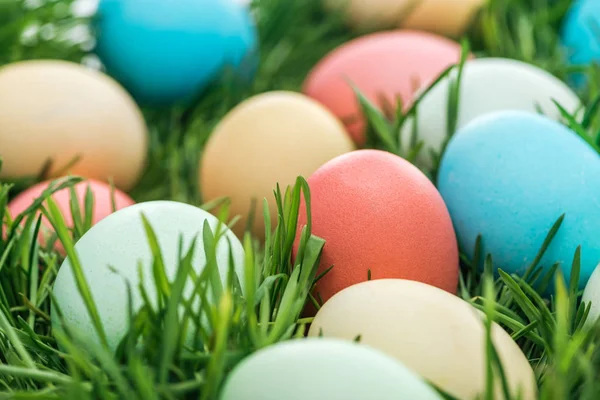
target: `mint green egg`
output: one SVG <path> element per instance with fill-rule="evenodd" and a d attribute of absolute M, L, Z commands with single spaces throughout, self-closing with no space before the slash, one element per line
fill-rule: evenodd
<path fill-rule="evenodd" d="M 138 268 L 140 264 L 144 279 L 143 285 L 150 299 L 156 300 L 156 290 L 152 269 L 153 257 L 142 219 L 142 214 L 147 218 L 156 235 L 165 266 L 165 272 L 170 282 L 175 279 L 179 263 L 179 242 L 182 237 L 182 257 L 186 254 L 194 240 L 195 244 L 192 266 L 198 274 L 205 268 L 206 260 L 203 245 L 203 227 L 206 220 L 214 234 L 219 222 L 216 217 L 204 210 L 187 204 L 171 201 L 151 201 L 137 204 L 121 209 L 102 220 L 85 233 L 75 245 L 75 249 L 107 336 L 109 347 L 113 352 L 129 329 L 126 280 L 131 284 L 134 310 L 138 310 L 143 304 L 141 293 L 139 289 L 140 279 Z M 99 343 L 100 341 L 74 278 L 70 259 L 66 258 L 60 268 L 53 289 L 56 303 L 52 304 L 51 316 L 53 330 L 60 330 L 62 326 L 56 308 L 58 303 L 67 325 Z M 222 282 L 226 282 L 229 266 L 230 242 L 234 265 L 241 285 L 243 281 L 244 251 L 240 242 L 232 232 L 222 225 L 222 229 L 227 229 L 217 246 L 217 262 Z M 189 298 L 194 288 L 193 282 L 189 279 L 184 289 L 184 297 Z"/>
<path fill-rule="evenodd" d="M 440 395 L 417 375 L 395 359 L 370 347 L 341 339 L 312 338 L 287 341 L 260 350 L 242 361 L 231 373 L 226 381 L 220 396 L 220 400 L 394 400 L 441 400 Z"/>

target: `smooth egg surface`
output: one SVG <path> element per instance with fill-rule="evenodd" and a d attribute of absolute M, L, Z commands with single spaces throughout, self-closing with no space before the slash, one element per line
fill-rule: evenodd
<path fill-rule="evenodd" d="M 53 177 L 64 175 L 63 169 L 78 161 L 67 170 L 72 174 L 105 181 L 112 178 L 116 186 L 124 190 L 129 190 L 136 184 L 144 169 L 148 143 L 147 130 L 142 114 L 128 93 L 113 80 L 107 76 L 74 63 L 50 60 L 36 60 L 13 63 L 0 68 L 0 155 L 3 160 L 0 178 L 18 178 L 38 176 L 49 161 L 53 162 L 46 176 Z"/>
<path fill-rule="evenodd" d="M 315 292 L 325 301 L 345 288 L 368 279 L 399 278 L 419 280 L 454 293 L 458 282 L 458 255 L 456 238 L 448 211 L 438 191 L 425 175 L 406 160 L 387 152 L 376 150 L 360 150 L 337 157 L 320 168 L 308 179 L 311 195 L 312 233 L 326 241 L 321 259 L 319 273 L 334 266 L 316 285 Z M 306 207 L 302 203 L 298 223 L 298 234 L 306 223 Z M 295 240 L 297 249 L 300 233 Z"/>
<path fill-rule="evenodd" d="M 574 64 L 585 65 L 600 61 L 600 43 L 598 40 L 597 28 L 600 23 L 600 3 L 596 0 L 577 0 L 572 3 L 571 8 L 565 17 L 564 24 L 562 30 L 562 40 L 563 44 L 566 48 L 570 62 Z"/>
<path fill-rule="evenodd" d="M 381 400 L 413 399 L 424 400 L 441 400 L 440 396 L 419 377 L 396 360 L 373 348 L 337 339 L 309 338 L 287 341 L 267 347 L 253 354 L 237 365 L 228 378 L 221 393 L 220 400 L 329 400 L 333 399 L 354 400 L 376 399 Z"/>
<path fill-rule="evenodd" d="M 487 359 L 485 349 L 485 329 L 482 322 L 483 314 L 466 302 L 452 294 L 421 282 L 396 279 L 384 279 L 365 282 L 349 287 L 332 297 L 318 312 L 310 328 L 309 335 L 345 339 L 351 341 L 360 336 L 360 343 L 379 349 L 401 361 L 406 366 L 454 397 L 461 399 L 473 399 L 485 392 Z M 492 329 L 492 339 L 504 368 L 510 392 L 515 396 L 519 390 L 523 395 L 522 400 L 532 400 L 536 398 L 536 383 L 533 371 L 526 357 L 508 333 L 493 322 Z M 504 399 L 499 383 L 495 388 L 495 398 Z"/>
<path fill-rule="evenodd" d="M 568 280 L 575 251 L 581 245 L 581 266 L 579 286 L 583 288 L 600 259 L 600 247 L 598 241 L 597 228 L 600 224 L 600 159 L 597 152 L 575 133 L 561 124 L 543 116 L 520 111 L 503 111 L 477 118 L 458 132 L 450 142 L 442 160 L 438 176 L 438 187 L 449 209 L 461 248 L 472 259 L 477 236 L 482 235 L 481 254 L 491 254 L 496 268 L 500 268 L 509 273 L 522 274 L 535 258 L 551 228 L 560 216 L 566 214 L 561 226 L 540 262 L 547 270 L 557 261 Z"/>
<path fill-rule="evenodd" d="M 109 347 L 114 351 L 128 329 L 129 320 L 127 308 L 128 300 L 126 280 L 132 286 L 132 304 L 135 312 L 143 303 L 138 285 L 143 284 L 150 300 L 157 299 L 152 267 L 153 258 L 141 214 L 146 217 L 155 233 L 161 250 L 167 279 L 174 280 L 178 266 L 180 237 L 185 255 L 194 240 L 196 245 L 194 250 L 192 264 L 197 273 L 201 272 L 206 262 L 203 246 L 203 224 L 207 222 L 214 234 L 218 224 L 217 218 L 202 209 L 187 204 L 170 201 L 153 201 L 138 204 L 125 208 L 105 218 L 89 230 L 74 247 L 95 303 L 108 340 Z M 70 329 L 77 329 L 83 334 L 100 342 L 74 279 L 69 257 L 67 257 L 60 268 L 53 289 L 57 301 L 52 303 L 52 326 L 55 331 L 62 328 L 55 308 L 58 304 Z M 227 230 L 218 245 L 216 255 L 221 278 L 224 283 L 228 275 L 230 243 L 235 271 L 243 284 L 244 251 L 242 245 L 232 232 Z M 189 280 L 184 289 L 184 296 L 189 297 L 195 286 Z M 142 283 L 138 270 L 140 263 L 144 279 Z"/>
<path fill-rule="evenodd" d="M 422 30 L 436 33 L 452 37 L 458 37 L 466 32 L 479 12 L 487 2 L 489 0 L 421 0 L 408 12 L 406 17 L 400 20 L 400 26 L 404 28 Z"/>
<path fill-rule="evenodd" d="M 97 51 L 109 73 L 122 83 L 140 102 L 153 105 L 169 104 L 190 100 L 214 80 L 223 69 L 232 67 L 243 74 L 251 74 L 256 60 L 257 36 L 255 26 L 247 7 L 232 1 L 194 0 L 180 0 L 173 2 L 158 0 L 101 0 L 96 19 L 98 34 Z"/>
<path fill-rule="evenodd" d="M 288 185 L 293 185 L 298 176 L 308 177 L 318 168 L 330 159 L 353 150 L 354 146 L 343 126 L 329 111 L 315 101 L 299 93 L 276 91 L 254 96 L 241 103 L 228 113 L 214 130 L 204 150 L 200 167 L 200 180 L 202 192 L 205 202 L 221 197 L 231 198 L 230 217 L 241 214 L 242 220 L 233 228 L 241 236 L 252 207 L 252 200 L 256 200 L 256 214 L 254 220 L 253 231 L 260 238 L 264 237 L 263 199 L 267 199 L 273 225 L 277 220 L 277 208 L 273 191 L 279 182 L 283 193 Z"/>
<path fill-rule="evenodd" d="M 356 143 L 362 145 L 365 141 L 365 121 L 353 86 L 380 108 L 389 103 L 395 110 L 398 97 L 405 107 L 411 103 L 415 90 L 424 85 L 430 84 L 446 69 L 460 60 L 461 48 L 457 43 L 443 37 L 424 32 L 404 30 L 397 30 L 370 34 L 353 40 L 333 50 L 315 66 L 306 79 L 303 88 L 304 93 L 322 103 L 344 122 Z"/>
<path fill-rule="evenodd" d="M 586 325 L 590 326 L 597 322 L 598 318 L 600 318 L 600 271 L 599 264 L 594 270 L 592 274 L 585 287 L 583 294 L 582 301 L 587 303 L 591 302 L 590 310 L 588 316 L 586 320 Z"/>
<path fill-rule="evenodd" d="M 552 100 L 555 100 L 570 113 L 575 113 L 581 105 L 579 98 L 565 83 L 544 70 L 521 61 L 499 58 L 483 58 L 466 61 L 463 69 L 459 94 L 459 102 L 457 120 L 457 131 L 479 116 L 495 111 L 508 110 L 518 110 L 536 113 L 540 110 L 550 118 L 557 120 L 561 119 L 561 113 Z M 430 151 L 440 152 L 447 137 L 448 103 L 451 78 L 455 79 L 455 75 L 443 80 L 433 87 L 422 99 L 417 107 L 417 125 L 418 139 L 424 142 L 424 146 L 421 150 L 417 162 L 420 166 L 431 167 L 433 163 L 430 157 Z M 410 140 L 415 120 L 409 120 L 402 130 L 402 139 L 405 144 Z"/>

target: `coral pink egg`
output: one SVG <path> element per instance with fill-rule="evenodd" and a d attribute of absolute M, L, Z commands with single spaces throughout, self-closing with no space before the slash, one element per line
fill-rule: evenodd
<path fill-rule="evenodd" d="M 312 233 L 326 240 L 318 273 L 334 266 L 317 284 L 315 292 L 325 301 L 344 288 L 368 280 L 369 270 L 372 279 L 396 278 L 420 281 L 455 294 L 457 288 L 459 271 L 457 242 L 450 216 L 441 196 L 429 179 L 419 170 L 407 161 L 393 154 L 377 150 L 359 150 L 335 158 L 318 169 L 308 180 L 311 193 Z M 300 211 L 298 233 L 306 223 L 306 211 L 303 203 Z"/>
<path fill-rule="evenodd" d="M 350 83 L 356 87 L 371 101 L 381 108 L 386 102 L 394 107 L 399 96 L 404 106 L 409 105 L 415 91 L 424 85 L 430 84 L 448 67 L 459 62 L 462 48 L 454 41 L 437 35 L 423 32 L 406 30 L 397 30 L 371 34 L 351 41 L 335 49 L 315 66 L 304 83 L 304 92 L 326 106 L 337 116 L 345 122 L 351 135 L 357 144 L 364 144 L 365 140 L 364 130 L 365 125 L 358 101 Z"/>
<path fill-rule="evenodd" d="M 89 186 L 94 196 L 94 203 L 92 223 L 95 224 L 112 213 L 113 209 L 111 188 L 109 184 L 96 180 L 88 179 L 77 184 L 74 187 L 82 214 L 85 212 L 85 197 L 88 186 Z M 52 181 L 44 181 L 26 190 L 18 195 L 9 203 L 8 208 L 11 217 L 14 218 L 25 211 L 48 188 Z M 68 226 L 73 226 L 73 219 L 71 211 L 70 202 L 71 197 L 70 188 L 65 188 L 53 194 L 52 197 L 59 208 Z M 117 210 L 127 207 L 136 203 L 126 194 L 115 188 L 114 193 L 115 206 Z M 44 227 L 48 230 L 52 231 L 52 225 L 45 217 L 42 219 Z M 62 247 L 57 242 L 57 249 L 62 252 Z"/>

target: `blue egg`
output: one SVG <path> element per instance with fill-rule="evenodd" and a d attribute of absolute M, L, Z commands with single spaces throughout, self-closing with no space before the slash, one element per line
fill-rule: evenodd
<path fill-rule="evenodd" d="M 140 103 L 165 105 L 188 101 L 197 95 L 219 76 L 226 68 L 233 68 L 241 77 L 250 78 L 256 69 L 257 59 L 257 31 L 248 8 L 230 0 L 101 0 L 96 18 L 97 51 L 108 72 L 124 85 Z"/>
<path fill-rule="evenodd" d="M 562 33 L 562 41 L 567 50 L 570 62 L 575 65 L 587 65 L 593 62 L 600 62 L 600 0 L 576 0 L 573 4 L 565 17 Z M 577 83 L 581 83 L 583 76 L 576 76 Z"/>
<path fill-rule="evenodd" d="M 551 227 L 564 212 L 565 220 L 540 263 L 547 269 L 558 261 L 568 282 L 576 247 L 582 245 L 580 285 L 582 289 L 600 260 L 600 155 L 571 130 L 559 123 L 537 114 L 515 111 L 505 111 L 485 115 L 476 119 L 457 132 L 449 143 L 441 163 L 438 178 L 438 188 L 446 203 L 453 221 L 461 249 L 472 259 L 477 235 L 482 234 L 483 254 L 491 254 L 495 267 L 510 273 L 522 274 L 534 259 Z"/>

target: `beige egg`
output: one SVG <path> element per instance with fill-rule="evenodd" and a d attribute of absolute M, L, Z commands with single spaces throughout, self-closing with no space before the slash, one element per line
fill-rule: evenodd
<path fill-rule="evenodd" d="M 400 20 L 400 26 L 409 29 L 423 30 L 453 37 L 457 37 L 465 33 L 479 12 L 487 2 L 489 0 L 420 0 L 416 6 L 410 11 L 406 17 Z"/>
<path fill-rule="evenodd" d="M 48 161 L 52 162 L 48 178 L 63 174 L 65 169 L 77 156 L 80 160 L 69 169 L 70 173 L 105 181 L 112 178 L 116 186 L 124 190 L 132 188 L 139 178 L 144 168 L 148 142 L 147 131 L 142 114 L 129 94 L 111 78 L 99 72 L 93 71 L 75 63 L 51 60 L 36 60 L 10 64 L 0 69 L 0 155 L 3 160 L 0 178 L 20 178 L 38 175 Z"/>
<path fill-rule="evenodd" d="M 358 28 L 378 28 L 395 26 L 399 20 L 404 18 L 406 15 L 420 0 L 324 0 L 325 7 L 329 10 L 337 12 L 341 11 L 347 19 L 349 24 Z"/>
<path fill-rule="evenodd" d="M 242 234 L 251 209 L 252 199 L 256 199 L 256 211 L 253 228 L 254 233 L 260 238 L 264 237 L 263 198 L 268 200 L 273 226 L 276 222 L 277 210 L 273 191 L 279 182 L 283 193 L 288 185 L 293 185 L 298 176 L 308 177 L 323 164 L 336 156 L 352 151 L 354 146 L 342 123 L 320 104 L 306 96 L 295 92 L 273 91 L 252 97 L 241 103 L 229 112 L 214 130 L 206 146 L 200 165 L 200 182 L 204 200 L 208 201 L 221 197 L 231 198 L 230 218 L 236 215 L 243 216 L 234 229 L 238 235 Z"/>
<path fill-rule="evenodd" d="M 486 377 L 485 328 L 482 322 L 483 314 L 468 303 L 452 294 L 420 282 L 395 279 L 371 280 L 346 288 L 327 301 L 316 315 L 309 332 L 309 336 L 318 336 L 321 331 L 324 336 L 353 340 L 360 335 L 360 342 L 377 348 L 402 361 L 405 365 L 453 396 L 462 399 L 472 399 L 485 391 Z M 499 325 L 493 324 L 492 337 L 501 360 L 510 390 L 515 394 L 521 389 L 524 400 L 535 399 L 537 392 L 534 373 L 527 359 L 519 347 Z M 504 399 L 499 384 L 495 389 L 495 398 Z"/>

